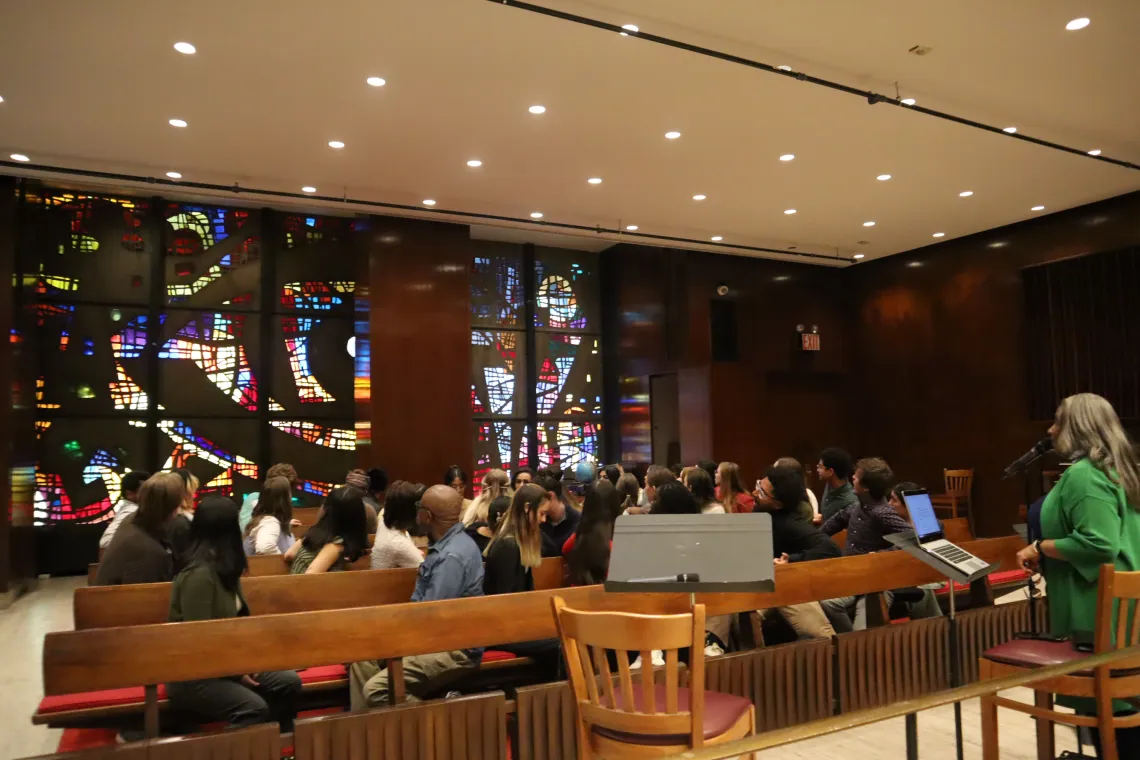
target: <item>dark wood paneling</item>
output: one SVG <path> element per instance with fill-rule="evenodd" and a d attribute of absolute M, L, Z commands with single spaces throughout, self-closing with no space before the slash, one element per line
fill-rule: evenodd
<path fill-rule="evenodd" d="M 370 263 L 371 335 L 372 369 L 371 373 L 372 443 L 368 463 L 384 467 L 392 477 L 431 484 L 440 482 L 447 466 L 457 463 L 470 473 L 473 465 L 473 431 L 470 406 L 470 325 L 469 290 L 470 244 L 467 227 L 402 219 L 374 218 L 365 245 Z"/>
<path fill-rule="evenodd" d="M 4 283 L 0 290 L 0 354 L 0 387 L 7 392 L 14 379 L 12 371 L 12 347 L 8 338 L 14 325 L 13 288 L 8 285 L 12 280 L 15 269 L 14 251 L 15 215 L 16 200 L 14 179 L 0 176 L 0 279 Z M 12 555 L 11 546 L 12 531 L 10 510 L 6 508 L 0 518 L 0 596 L 8 591 L 11 574 Z M 0 448 L 0 502 L 7 507 L 11 502 L 10 461 L 10 432 Z M 1 403 L 0 408 L 0 430 L 12 431 L 12 403 Z"/>
<path fill-rule="evenodd" d="M 849 333 L 853 345 L 850 404 L 852 452 L 885 456 L 898 476 L 941 490 L 942 468 L 975 468 L 975 528 L 980 536 L 1005 534 L 1017 519 L 1017 506 L 1025 497 L 1020 480 L 1000 481 L 1001 470 L 1044 434 L 1049 421 L 1031 419 L 1027 393 L 1026 331 L 1039 328 L 1024 321 L 1024 302 L 1020 270 L 1027 266 L 1100 251 L 1109 251 L 1140 244 L 1140 193 L 1125 196 L 857 266 L 845 273 L 854 304 Z"/>

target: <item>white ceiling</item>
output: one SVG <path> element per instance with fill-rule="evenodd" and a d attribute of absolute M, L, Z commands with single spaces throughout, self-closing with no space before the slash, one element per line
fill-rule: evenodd
<path fill-rule="evenodd" d="M 417 206 L 426 197 L 451 210 L 525 218 L 540 210 L 545 221 L 614 229 L 636 223 L 640 232 L 704 240 L 720 234 L 726 243 L 874 258 L 929 244 L 940 230 L 945 240 L 1029 218 L 1038 203 L 1050 212 L 1140 189 L 1140 172 L 1062 153 L 729 63 L 480 0 L 259 0 L 194 2 L 5 0 L 0 7 L 0 157 L 23 152 L 36 163 L 160 177 L 177 169 L 185 180 L 290 191 L 314 184 L 322 194 Z M 952 3 L 916 3 L 911 0 L 618 0 L 566 1 L 541 4 L 826 77 L 865 89 L 915 98 L 923 105 L 1140 164 L 1140 4 L 1131 0 L 958 0 Z M 1067 32 L 1064 23 L 1085 14 L 1093 21 L 1084 31 Z M 180 39 L 197 45 L 197 55 L 183 56 L 171 48 Z M 922 58 L 906 52 L 915 44 L 933 48 Z M 382 89 L 364 84 L 373 74 L 388 80 Z M 541 117 L 527 113 L 533 103 L 547 106 Z M 188 121 L 186 130 L 168 126 L 171 117 Z M 338 152 L 326 146 L 333 138 L 348 145 Z M 678 141 L 662 137 L 672 128 L 684 133 Z M 472 157 L 485 162 L 477 171 L 464 165 Z"/>

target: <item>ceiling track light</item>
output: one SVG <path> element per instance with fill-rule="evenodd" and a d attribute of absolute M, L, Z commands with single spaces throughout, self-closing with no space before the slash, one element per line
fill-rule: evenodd
<path fill-rule="evenodd" d="M 645 41 L 681 50 L 687 53 L 715 59 L 782 77 L 792 76 L 801 82 L 837 91 L 849 96 L 859 97 L 872 104 L 883 103 L 905 107 L 913 107 L 916 103 L 911 97 L 901 101 L 864 90 L 857 86 L 805 74 L 801 72 L 788 72 L 770 64 L 695 44 L 665 37 L 659 34 L 640 36 Z M 566 12 L 532 3 L 517 3 L 510 0 L 487 0 L 490 2 L 588 27 L 627 34 L 637 31 L 630 25 L 623 31 L 610 22 Z M 949 113 L 924 107 L 916 111 L 927 116 L 953 122 L 960 125 L 991 132 L 1001 132 L 1001 128 Z M 1024 139 L 1040 146 L 1073 154 L 1084 155 L 1086 151 L 1047 141 L 1018 135 L 1016 139 Z M 1140 165 L 1122 159 L 1101 159 L 1129 169 L 1140 171 Z"/>

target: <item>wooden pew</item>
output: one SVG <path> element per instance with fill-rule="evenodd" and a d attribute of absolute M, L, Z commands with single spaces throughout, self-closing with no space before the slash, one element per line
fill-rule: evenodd
<path fill-rule="evenodd" d="M 560 593 L 572 608 L 601 610 L 624 610 L 652 614 L 673 614 L 689 609 L 688 594 L 606 593 L 600 585 L 475 598 L 172 624 L 134 626 L 128 632 L 117 628 L 50 633 L 45 636 L 43 655 L 44 693 L 49 696 L 230 675 L 234 673 L 303 668 L 372 659 L 388 660 L 412 655 L 549 638 L 556 636 L 549 598 Z M 899 551 L 776 567 L 776 592 L 697 594 L 697 600 L 713 615 L 795 604 L 840 596 L 876 593 L 903 585 L 918 585 L 940 580 L 935 570 Z M 1025 545 L 1019 537 L 970 541 L 963 547 L 983 559 L 1013 570 L 1016 552 Z M 267 642 L 289 642 L 289 646 L 266 646 Z"/>
<path fill-rule="evenodd" d="M 287 575 L 254 576 L 243 580 L 242 588 L 252 614 L 261 615 L 400 604 L 408 601 L 414 589 L 418 569 L 408 568 L 291 576 Z M 170 601 L 171 583 L 77 588 L 73 597 L 74 630 L 166 623 Z M 564 562 L 561 558 L 547 558 L 534 573 L 536 590 L 560 588 L 563 582 Z"/>
<path fill-rule="evenodd" d="M 941 521 L 945 539 L 952 543 L 959 544 L 975 540 L 970 528 L 968 518 L 954 518 Z M 843 530 L 833 535 L 832 540 L 842 549 L 846 542 L 847 531 Z"/>

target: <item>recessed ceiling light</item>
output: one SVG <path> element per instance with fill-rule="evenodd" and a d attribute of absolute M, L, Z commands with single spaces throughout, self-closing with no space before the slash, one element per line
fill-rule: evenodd
<path fill-rule="evenodd" d="M 0 103 L 3 103 L 4 101 L 3 97 L 1 95 L 0 97 Z"/>
<path fill-rule="evenodd" d="M 636 33 L 639 32 L 639 27 L 635 25 L 631 24 L 626 24 L 621 27 L 625 31 L 618 33 L 622 36 L 628 36 L 627 32 L 632 32 Z"/>
<path fill-rule="evenodd" d="M 918 261 L 911 261 L 906 264 L 907 267 L 912 268 L 919 268 L 923 266 L 922 262 Z"/>
<path fill-rule="evenodd" d="M 1003 132 L 1011 134 L 1013 134 L 1017 132 L 1017 128 L 1013 126 L 1003 128 Z"/>
<path fill-rule="evenodd" d="M 336 149 L 341 149 L 345 147 L 345 143 L 341 141 L 334 140 L 328 142 L 328 147 Z"/>
<path fill-rule="evenodd" d="M 432 206 L 436 205 L 436 201 L 433 199 L 425 199 L 421 202 L 426 206 Z"/>
<path fill-rule="evenodd" d="M 681 132 L 677 131 L 669 131 L 665 133 L 666 140 L 667 139 L 673 140 L 681 137 Z"/>
<path fill-rule="evenodd" d="M 795 156 L 796 155 L 788 153 L 790 154 L 784 154 L 779 157 L 780 161 L 786 162 L 794 160 Z"/>
<path fill-rule="evenodd" d="M 973 195 L 973 191 L 963 191 L 959 193 L 960 198 L 961 197 L 969 197 Z"/>
<path fill-rule="evenodd" d="M 183 120 L 179 119 L 170 119 L 168 123 L 172 126 L 179 128 L 183 128 L 187 127 L 187 122 Z"/>
<path fill-rule="evenodd" d="M 1102 154 L 1100 149 L 1095 149 L 1093 150 L 1088 151 L 1088 155 L 1094 156 L 1098 156 Z"/>
<path fill-rule="evenodd" d="M 1040 211 L 1045 210 L 1045 206 L 1041 205 L 1038 205 L 1031 208 L 1031 211 Z"/>
<path fill-rule="evenodd" d="M 793 208 L 789 208 L 791 209 L 786 209 L 784 212 L 785 215 L 792 215 L 798 212 L 797 211 L 797 210 Z"/>
<path fill-rule="evenodd" d="M 1004 247 L 1008 245 L 1008 241 L 995 241 L 988 244 L 988 248 L 1000 248 Z"/>
<path fill-rule="evenodd" d="M 693 196 L 693 200 L 698 201 L 702 201 L 706 199 L 706 195 L 702 194 L 697 194 Z"/>
<path fill-rule="evenodd" d="M 528 110 L 531 114 L 543 114 L 546 110 L 545 106 L 535 104 L 529 107 Z"/>
<path fill-rule="evenodd" d="M 777 67 L 777 69 L 783 71 L 792 71 L 792 67 L 785 65 L 781 65 Z"/>
<path fill-rule="evenodd" d="M 599 177 L 592 177 L 587 180 L 589 184 L 596 185 L 601 184 L 603 180 Z"/>
<path fill-rule="evenodd" d="M 196 48 L 193 44 L 186 42 L 178 42 L 173 45 L 175 50 L 183 54 L 191 55 L 196 53 Z"/>
<path fill-rule="evenodd" d="M 315 193 L 317 190 L 317 188 L 310 186 L 302 186 L 301 191 L 307 193 Z"/>
<path fill-rule="evenodd" d="M 477 168 L 482 166 L 482 161 L 477 159 L 471 159 L 466 162 L 468 167 Z"/>
<path fill-rule="evenodd" d="M 864 258 L 865 254 L 861 253 L 857 253 L 853 255 L 853 258 L 857 260 L 860 259 Z"/>
<path fill-rule="evenodd" d="M 887 174 L 881 174 L 876 177 L 877 180 L 882 181 L 886 181 L 891 179 L 893 175 Z"/>
<path fill-rule="evenodd" d="M 876 223 L 873 221 L 867 221 L 863 223 L 864 228 L 865 227 L 871 227 L 875 226 Z"/>
<path fill-rule="evenodd" d="M 10 155 L 11 159 L 18 162 L 26 162 L 31 161 L 27 155 L 16 153 Z"/>
<path fill-rule="evenodd" d="M 628 231 L 636 231 L 639 229 L 638 225 L 627 225 L 625 229 Z"/>
<path fill-rule="evenodd" d="M 1079 17 L 1081 18 L 1076 18 L 1070 21 L 1066 24 L 1066 30 L 1073 31 L 1082 29 L 1086 27 L 1090 24 L 1090 19 L 1086 17 Z"/>
<path fill-rule="evenodd" d="M 177 180 L 182 178 L 182 174 L 178 172 L 174 171 L 169 171 L 165 173 L 168 178 Z"/>
<path fill-rule="evenodd" d="M 386 80 L 380 77 L 372 76 L 373 77 L 368 77 L 366 81 L 368 85 L 375 87 L 381 87 L 386 84 Z"/>
<path fill-rule="evenodd" d="M 940 238 L 945 236 L 945 232 L 935 232 L 937 233 L 933 233 L 933 237 L 936 238 Z"/>
<path fill-rule="evenodd" d="M 905 98 L 900 101 L 903 105 L 912 106 L 916 104 L 916 100 L 913 98 Z"/>
<path fill-rule="evenodd" d="M 531 212 L 530 216 L 534 219 L 541 219 L 544 215 L 540 212 L 535 211 L 537 212 Z"/>
<path fill-rule="evenodd" d="M 713 236 L 709 239 L 714 242 L 718 242 L 723 240 L 722 236 L 716 235 L 718 236 Z"/>

